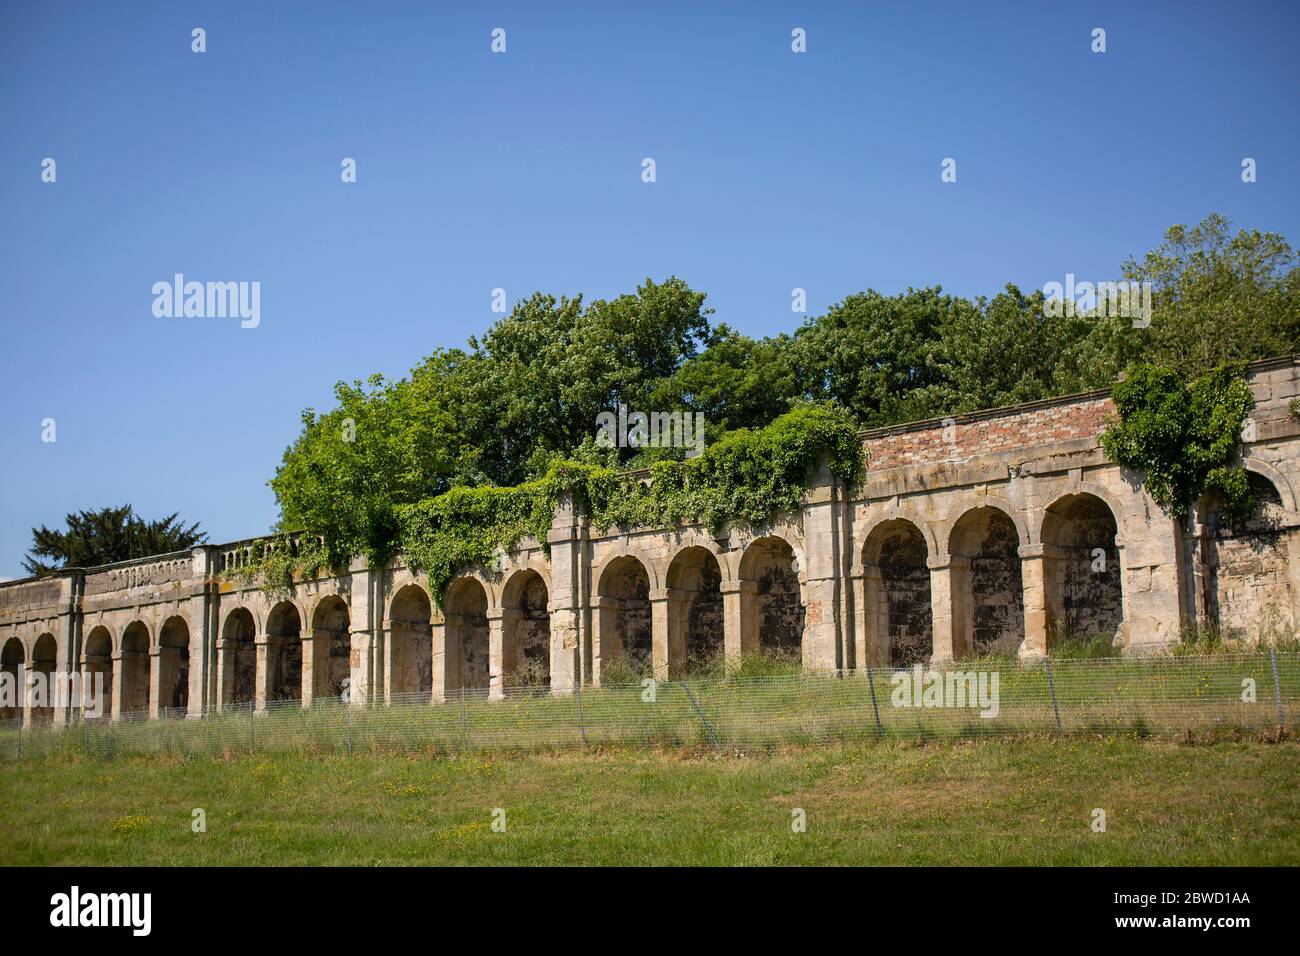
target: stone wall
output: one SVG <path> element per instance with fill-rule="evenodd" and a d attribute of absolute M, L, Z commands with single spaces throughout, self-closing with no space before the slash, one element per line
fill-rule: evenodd
<path fill-rule="evenodd" d="M 1112 406 L 1101 392 L 862 433 L 868 469 L 862 487 L 850 491 L 819 473 L 799 510 L 761 527 L 735 527 L 716 537 L 703 528 L 599 529 L 562 501 L 547 542 L 525 541 L 489 568 L 469 568 L 449 587 L 442 606 L 401 559 L 374 569 L 358 558 L 344 575 L 303 582 L 289 594 L 273 595 L 232 576 L 257 546 L 249 540 L 0 586 L 0 667 L 10 673 L 103 674 L 111 690 L 110 717 L 143 707 L 156 716 L 179 704 L 192 716 L 286 699 L 306 705 L 345 690 L 354 701 L 384 702 L 404 695 L 441 701 L 467 687 L 500 698 L 518 684 L 545 682 L 557 694 L 641 670 L 673 678 L 720 651 L 729 663 L 764 650 L 798 654 L 807 669 L 826 670 L 898 665 L 997 651 L 1037 657 L 1062 637 L 1113 637 L 1117 653 L 1144 653 L 1176 641 L 1190 625 L 1260 637 L 1292 632 L 1300 616 L 1300 427 L 1287 408 L 1300 389 L 1296 358 L 1253 364 L 1248 377 L 1258 403 L 1244 434 L 1243 460 L 1262 503 L 1258 514 L 1240 527 L 1227 527 L 1208 500 L 1180 523 L 1150 500 L 1139 478 L 1108 461 L 1097 443 Z M 28 705 L 20 709 L 23 719 L 64 722 L 79 713 Z"/>

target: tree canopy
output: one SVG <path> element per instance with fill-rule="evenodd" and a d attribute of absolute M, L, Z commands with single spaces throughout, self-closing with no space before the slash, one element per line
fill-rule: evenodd
<path fill-rule="evenodd" d="M 437 349 L 398 383 L 377 377 L 336 387 L 337 407 L 325 413 L 303 412 L 303 426 L 271 482 L 281 508 L 280 529 L 322 532 L 332 561 L 378 552 L 398 538 L 402 509 L 459 487 L 504 487 L 542 478 L 563 459 L 591 466 L 638 466 L 683 455 L 680 449 L 600 448 L 593 442 L 598 414 L 624 404 L 634 409 L 703 412 L 711 445 L 734 430 L 764 428 L 792 410 L 828 403 L 847 413 L 859 427 L 875 427 L 1049 397 L 1111 384 L 1138 360 L 1166 367 L 1188 382 L 1222 365 L 1300 351 L 1300 275 L 1295 252 L 1280 234 L 1241 230 L 1233 235 L 1229 221 L 1215 213 L 1193 227 L 1173 225 L 1157 248 L 1119 266 L 1122 279 L 1153 284 L 1153 311 L 1150 326 L 1136 329 L 1130 319 L 1096 314 L 1054 315 L 1043 292 L 1008 286 L 990 299 L 954 296 L 935 286 L 889 295 L 870 290 L 854 293 L 786 334 L 755 339 L 709 319 L 706 296 L 677 277 L 645 282 L 632 293 L 593 302 L 534 293 L 463 349 Z"/>
<path fill-rule="evenodd" d="M 206 541 L 207 535 L 199 530 L 198 522 L 188 526 L 179 520 L 178 512 L 154 521 L 144 520 L 136 515 L 130 504 L 91 511 L 82 511 L 65 516 L 66 530 L 56 530 L 43 526 L 32 529 L 33 545 L 24 561 L 24 567 L 31 575 L 45 575 L 64 568 L 86 568 L 121 561 L 184 550 Z"/>

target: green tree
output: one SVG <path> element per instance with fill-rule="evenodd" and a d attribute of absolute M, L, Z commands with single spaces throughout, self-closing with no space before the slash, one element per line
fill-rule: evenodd
<path fill-rule="evenodd" d="M 868 427 L 926 418 L 942 413 L 952 398 L 940 364 L 942 331 L 964 312 L 973 312 L 978 307 L 968 300 L 943 294 L 937 286 L 888 297 L 873 291 L 856 294 L 835 305 L 825 315 L 807 320 L 797 331 L 790 350 L 804 396 L 815 401 L 830 401 L 850 411 L 861 424 Z"/>
<path fill-rule="evenodd" d="M 665 410 L 681 409 L 704 413 L 709 441 L 732 429 L 762 427 L 786 412 L 802 394 L 791 350 L 791 337 L 783 335 L 774 338 L 752 339 L 722 323 L 712 330 L 704 349 L 685 361 L 674 373 L 657 384 L 648 403 L 651 408 Z"/>
<path fill-rule="evenodd" d="M 474 361 L 471 375 L 463 377 L 467 431 L 482 450 L 481 465 L 489 480 L 504 485 L 540 476 L 554 457 L 568 455 L 596 433 L 596 416 L 602 411 L 614 411 L 620 402 L 634 409 L 646 410 L 655 387 L 698 353 L 710 333 L 704 294 L 690 289 L 680 278 L 672 277 L 660 284 L 648 279 L 634 293 L 583 305 L 582 299 L 557 298 L 539 293 L 516 304 L 510 315 L 492 326 L 481 340 L 471 339 Z"/>
<path fill-rule="evenodd" d="M 1174 369 L 1187 380 L 1227 363 L 1287 354 L 1300 350 L 1300 278 L 1296 253 L 1280 234 L 1243 229 L 1232 235 L 1230 220 L 1215 212 L 1193 227 L 1174 225 L 1166 231 L 1163 243 L 1140 260 L 1128 259 L 1123 270 L 1126 279 L 1153 283 L 1152 325 L 1137 334 L 1148 360 Z"/>
<path fill-rule="evenodd" d="M 65 518 L 66 530 L 56 530 L 43 526 L 32 529 L 33 545 L 24 561 L 24 567 L 31 575 L 46 575 L 64 568 L 88 568 L 119 561 L 184 550 L 207 541 L 207 535 L 200 531 L 198 521 L 186 527 L 176 513 L 154 521 L 140 519 L 130 504 L 68 514 Z"/>
<path fill-rule="evenodd" d="M 472 358 L 458 350 L 441 350 L 428 357 L 408 378 L 394 383 L 377 374 L 365 382 L 339 383 L 335 387 L 336 408 L 321 416 L 312 409 L 303 411 L 301 434 L 287 450 L 271 484 L 281 508 L 279 530 L 329 531 L 327 543 L 329 561 L 339 567 L 359 553 L 381 560 L 397 535 L 397 506 L 442 493 L 457 483 L 477 483 L 482 477 L 476 466 L 481 451 L 464 436 L 458 412 L 461 405 L 458 381 Z"/>

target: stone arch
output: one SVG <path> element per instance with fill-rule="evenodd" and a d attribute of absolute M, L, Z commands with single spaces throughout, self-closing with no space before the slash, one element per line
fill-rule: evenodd
<path fill-rule="evenodd" d="M 413 696 L 423 699 L 431 693 L 433 685 L 432 602 L 425 588 L 413 582 L 400 588 L 391 599 L 386 627 L 385 691 L 390 701 L 396 696 Z"/>
<path fill-rule="evenodd" d="M 81 699 L 75 702 L 82 707 L 82 717 L 87 720 L 110 719 L 112 712 L 112 694 L 114 675 L 114 638 L 108 627 L 101 624 L 93 627 L 85 636 L 82 649 L 81 669 L 83 685 Z"/>
<path fill-rule="evenodd" d="M 887 508 L 875 514 L 872 519 L 855 523 L 855 540 L 866 542 L 878 527 L 890 522 L 901 521 L 911 525 L 922 538 L 928 555 L 935 556 L 942 554 L 941 543 L 931 523 L 915 510 L 909 507 L 900 505 Z"/>
<path fill-rule="evenodd" d="M 1025 519 L 1023 510 L 1010 500 L 1000 495 L 988 492 L 981 492 L 977 494 L 962 494 L 953 505 L 946 521 L 943 525 L 937 538 L 938 546 L 936 552 L 942 560 L 951 556 L 950 547 L 957 525 L 973 511 L 981 509 L 994 509 L 1001 512 L 1010 523 L 1021 545 L 1030 543 L 1033 539 L 1033 530 Z"/>
<path fill-rule="evenodd" d="M 165 620 L 159 632 L 158 643 L 159 690 L 160 698 L 158 703 L 160 712 L 169 711 L 184 713 L 187 708 L 189 696 L 190 637 L 188 624 L 184 616 L 174 615 Z"/>
<path fill-rule="evenodd" d="M 302 671 L 303 659 L 301 635 L 302 629 L 302 614 L 294 602 L 285 600 L 275 604 L 267 615 L 266 634 L 265 701 L 270 701 L 302 700 Z"/>
<path fill-rule="evenodd" d="M 1295 494 L 1286 476 L 1268 462 L 1258 458 L 1247 456 L 1242 460 L 1242 465 L 1249 473 L 1253 473 L 1267 480 L 1277 498 L 1277 502 L 1282 509 L 1292 514 L 1296 514 L 1297 508 Z"/>
<path fill-rule="evenodd" d="M 83 694 L 81 702 L 85 719 L 109 719 L 112 713 L 112 697 L 114 677 L 114 638 L 110 630 L 105 625 L 96 625 L 85 637 L 82 654 Z"/>
<path fill-rule="evenodd" d="M 0 671 L 4 675 L 0 678 L 5 684 L 5 697 L 12 699 L 12 706 L 7 704 L 0 709 L 0 720 L 21 720 L 23 708 L 22 704 L 26 692 L 24 675 L 27 656 L 23 643 L 18 637 L 10 637 L 0 648 Z"/>
<path fill-rule="evenodd" d="M 1063 487 L 1049 506 L 1044 509 L 1043 516 L 1036 526 L 1030 525 L 1025 526 L 1030 535 L 1026 540 L 1034 544 L 1044 543 L 1048 522 L 1055 520 L 1052 516 L 1053 509 L 1059 504 L 1067 500 L 1088 497 L 1096 499 L 1106 506 L 1116 527 L 1116 547 L 1123 548 L 1124 509 L 1121 500 L 1107 488 L 1094 482 L 1079 480 L 1070 482 Z"/>
<path fill-rule="evenodd" d="M 667 551 L 654 562 L 651 571 L 652 590 L 656 581 L 663 582 L 663 587 L 671 587 L 668 583 L 669 571 L 673 563 L 682 552 L 691 548 L 698 548 L 709 553 L 717 563 L 723 585 L 735 578 L 735 570 L 730 560 L 734 554 L 720 547 L 717 539 L 695 528 L 681 529 L 672 535 L 672 541 L 677 550 Z"/>
<path fill-rule="evenodd" d="M 350 614 L 346 601 L 339 595 L 327 595 L 319 600 L 313 610 L 311 620 L 311 665 L 308 676 L 313 700 L 319 697 L 341 697 L 350 684 L 351 670 L 350 666 L 351 654 Z"/>
<path fill-rule="evenodd" d="M 53 720 L 56 704 L 54 697 L 55 691 L 55 676 L 57 665 L 57 642 L 53 634 L 46 632 L 38 636 L 32 646 L 30 673 L 43 675 L 43 699 L 40 706 L 32 705 L 31 716 L 34 721 L 48 722 Z M 57 706 L 64 706 L 66 702 L 59 701 Z"/>
<path fill-rule="evenodd" d="M 1019 550 L 1023 542 L 1017 522 L 1007 512 L 996 506 L 982 504 L 965 512 L 953 523 L 948 542 L 949 565 L 951 578 L 953 642 L 955 654 L 1018 653 L 1024 643 L 1025 631 L 1022 571 Z"/>
<path fill-rule="evenodd" d="M 591 580 L 597 583 L 597 591 L 600 582 L 611 565 L 618 564 L 623 567 L 627 566 L 623 559 L 630 558 L 640 564 L 647 578 L 649 592 L 662 587 L 659 565 L 650 556 L 636 548 L 620 546 L 592 566 Z"/>
<path fill-rule="evenodd" d="M 653 667 L 653 625 L 650 597 L 652 582 L 649 567 L 634 554 L 623 553 L 612 557 L 604 563 L 596 580 L 596 633 L 593 676 L 597 683 L 607 681 L 612 666 L 621 663 L 630 668 L 632 673 L 650 675 Z"/>
<path fill-rule="evenodd" d="M 723 599 L 721 589 L 723 571 L 714 552 L 706 547 L 691 545 L 677 552 L 668 566 L 665 578 L 668 595 L 667 618 L 667 667 L 670 678 L 708 667 L 721 660 L 725 643 Z"/>
<path fill-rule="evenodd" d="M 799 558 L 792 544 L 783 536 L 773 534 L 757 538 L 746 547 L 739 566 L 743 605 L 748 602 L 753 610 L 747 615 L 742 608 L 741 627 L 741 649 L 752 649 L 794 659 L 801 658 L 805 616 Z"/>
<path fill-rule="evenodd" d="M 226 616 L 220 633 L 221 651 L 220 656 L 222 692 L 222 706 L 252 703 L 256 696 L 256 673 L 257 669 L 256 648 L 257 623 L 251 610 L 243 606 L 236 606 Z"/>
<path fill-rule="evenodd" d="M 468 576 L 455 579 L 448 585 L 444 606 L 446 653 L 445 662 L 447 687 L 468 690 L 487 690 L 490 684 L 490 640 L 487 614 L 490 606 L 488 589 L 477 578 Z"/>
<path fill-rule="evenodd" d="M 932 554 L 933 534 L 928 537 L 916 522 L 903 517 L 891 517 L 874 524 L 865 541 L 862 555 L 864 640 L 869 664 L 906 667 L 919 662 L 928 662 L 933 655 L 933 626 L 929 559 Z"/>
<path fill-rule="evenodd" d="M 1116 514 L 1104 499 L 1088 491 L 1076 491 L 1061 496 L 1046 509 L 1041 527 L 1048 646 L 1064 637 L 1123 639 L 1124 603 L 1119 528 Z"/>
<path fill-rule="evenodd" d="M 117 679 L 121 689 L 115 694 L 114 717 L 119 718 L 129 715 L 144 716 L 148 714 L 150 705 L 152 669 L 151 647 L 152 641 L 148 628 L 142 621 L 136 620 L 129 624 L 122 633 L 120 651 L 118 655 L 120 672 Z"/>
<path fill-rule="evenodd" d="M 1300 560 L 1300 532 L 1287 500 L 1290 490 L 1284 479 L 1281 488 L 1263 469 L 1252 467 L 1247 466 L 1246 475 L 1254 502 L 1254 511 L 1246 520 L 1230 521 L 1222 514 L 1222 502 L 1217 493 L 1204 496 L 1199 504 L 1202 551 L 1198 565 L 1200 592 L 1198 596 L 1206 625 L 1228 636 L 1244 636 L 1267 642 L 1292 633 L 1296 622 L 1300 576 L 1295 567 Z"/>
<path fill-rule="evenodd" d="M 512 574 L 502 588 L 502 646 L 501 682 L 503 686 L 521 685 L 533 687 L 547 687 L 550 683 L 550 622 L 548 581 L 535 568 L 523 568 Z"/>

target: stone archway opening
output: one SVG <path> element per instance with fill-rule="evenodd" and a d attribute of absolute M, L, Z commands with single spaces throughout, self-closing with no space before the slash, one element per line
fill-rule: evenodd
<path fill-rule="evenodd" d="M 104 626 L 95 626 L 85 638 L 82 666 L 83 685 L 80 703 L 84 720 L 109 719 L 112 715 L 112 699 L 114 675 L 113 644 L 109 631 Z"/>
<path fill-rule="evenodd" d="M 865 620 L 867 632 L 865 636 L 869 663 L 894 667 L 907 667 L 917 663 L 928 663 L 933 653 L 933 627 L 930 572 L 927 561 L 929 555 L 926 539 L 912 522 L 901 518 L 884 521 L 872 530 L 864 546 Z"/>
<path fill-rule="evenodd" d="M 31 710 L 31 717 L 34 722 L 53 722 L 56 703 L 55 675 L 57 663 L 57 641 L 51 633 L 45 633 L 40 635 L 33 646 L 30 670 L 33 675 L 40 674 L 43 687 L 38 707 L 34 702 Z M 66 701 L 60 701 L 57 706 L 66 706 Z"/>
<path fill-rule="evenodd" d="M 611 560 L 601 574 L 597 586 L 600 641 L 597 650 L 597 681 L 608 682 L 612 674 L 617 680 L 651 675 L 653 667 L 653 632 L 649 575 L 644 565 L 635 556 L 623 555 Z"/>
<path fill-rule="evenodd" d="M 1248 637 L 1268 643 L 1293 633 L 1295 600 L 1291 571 L 1292 563 L 1300 560 L 1300 532 L 1285 523 L 1286 512 L 1280 491 L 1267 476 L 1247 469 L 1246 476 L 1254 502 L 1254 512 L 1244 520 L 1231 522 L 1223 515 L 1220 495 L 1207 495 L 1201 504 L 1204 552 L 1198 565 L 1201 576 L 1201 599 L 1206 625 L 1223 637 Z"/>
<path fill-rule="evenodd" d="M 1089 493 L 1066 495 L 1047 508 L 1042 530 L 1044 577 L 1049 647 L 1063 640 L 1123 639 L 1123 599 L 1121 566 L 1115 517 L 1105 501 Z"/>
<path fill-rule="evenodd" d="M 244 704 L 254 701 L 256 693 L 256 626 L 251 612 L 245 608 L 236 608 L 227 616 L 222 632 L 223 649 L 222 656 L 223 678 L 223 706 Z"/>
<path fill-rule="evenodd" d="M 486 590 L 480 582 L 473 578 L 458 578 L 449 585 L 444 605 L 445 611 L 447 651 L 447 686 L 468 690 L 488 690 L 490 682 L 490 640 L 487 616 L 488 600 Z"/>
<path fill-rule="evenodd" d="M 0 670 L 3 674 L 5 704 L 0 709 L 0 720 L 21 720 L 26 690 L 26 681 L 25 674 L 26 654 L 22 643 L 16 636 L 6 640 L 0 651 Z"/>
<path fill-rule="evenodd" d="M 168 712 L 177 716 L 183 716 L 187 708 L 189 696 L 189 628 L 184 618 L 175 615 L 165 621 L 160 632 L 158 661 L 160 694 L 159 707 L 160 715 L 167 716 Z"/>
<path fill-rule="evenodd" d="M 503 592 L 503 610 L 502 633 L 503 647 L 502 680 L 504 686 L 550 687 L 550 628 L 549 595 L 545 581 L 537 571 L 529 569 L 518 572 L 509 579 Z"/>
<path fill-rule="evenodd" d="M 292 602 L 284 601 L 273 607 L 267 619 L 266 678 L 267 686 L 266 701 L 281 701 L 302 700 L 302 661 L 301 618 L 298 609 Z"/>
<path fill-rule="evenodd" d="M 151 670 L 150 639 L 147 627 L 140 620 L 132 623 L 122 633 L 120 663 L 121 672 L 119 679 L 121 683 L 120 696 L 115 712 L 115 718 L 148 716 L 151 690 Z"/>
<path fill-rule="evenodd" d="M 796 662 L 801 661 L 805 620 L 805 609 L 802 601 L 797 558 L 790 544 L 781 537 L 769 536 L 756 539 L 746 549 L 740 563 L 740 578 L 744 596 L 752 606 L 752 613 L 742 614 L 742 648 L 754 648 L 765 655 Z"/>
<path fill-rule="evenodd" d="M 1013 520 L 997 507 L 985 506 L 968 511 L 954 524 L 949 545 L 951 574 L 954 653 L 958 655 L 1018 654 L 1025 638 L 1022 571 L 1019 549 L 1021 543 Z"/>
<path fill-rule="evenodd" d="M 716 556 L 706 548 L 692 545 L 679 552 L 669 566 L 666 578 L 668 593 L 668 666 L 670 678 L 686 673 L 714 672 L 722 669 L 725 641 L 723 599 L 721 589 L 721 570 Z"/>
<path fill-rule="evenodd" d="M 389 613 L 385 688 L 390 702 L 394 696 L 427 699 L 433 688 L 432 659 L 432 608 L 428 593 L 418 584 L 410 583 L 401 588 L 393 598 Z"/>
<path fill-rule="evenodd" d="M 310 678 L 313 690 L 313 700 L 320 697 L 341 697 L 350 684 L 351 662 L 350 614 L 346 603 L 339 595 L 329 595 L 319 602 L 312 616 L 312 662 Z"/>

